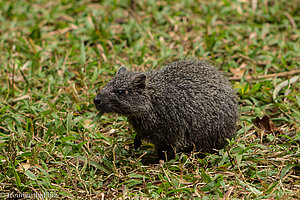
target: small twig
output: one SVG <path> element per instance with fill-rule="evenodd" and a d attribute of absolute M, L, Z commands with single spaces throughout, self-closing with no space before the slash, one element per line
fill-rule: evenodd
<path fill-rule="evenodd" d="M 285 87 L 298 81 L 299 77 L 300 76 L 296 76 L 292 78 L 284 81 L 275 87 L 273 94 L 273 99 L 275 100 L 280 90 Z"/>
<path fill-rule="evenodd" d="M 233 186 L 231 186 L 225 194 L 223 199 L 226 200 L 230 199 L 231 194 L 234 188 L 235 190 L 235 187 Z"/>
<path fill-rule="evenodd" d="M 292 76 L 298 74 L 300 74 L 300 70 L 291 70 L 293 71 L 286 72 L 276 73 L 274 74 L 260 75 L 256 77 L 245 77 L 245 80 L 250 81 L 248 80 L 253 80 L 269 78 L 275 78 L 275 77 L 279 78 Z M 234 77 L 229 77 L 229 80 L 234 81 L 238 81 L 242 79 L 242 77 L 238 76 Z"/>
<path fill-rule="evenodd" d="M 163 171 L 166 176 L 169 183 L 172 184 L 171 180 L 168 175 L 162 164 L 161 163 L 161 167 Z M 176 187 L 175 189 L 177 189 Z"/>
<path fill-rule="evenodd" d="M 292 16 L 287 12 L 284 13 L 287 18 L 289 19 L 290 23 L 295 30 L 297 28 L 297 26 Z"/>
<path fill-rule="evenodd" d="M 14 77 L 15 75 L 15 66 L 13 63 L 13 67 L 12 78 L 12 92 L 13 96 L 12 94 L 13 98 L 15 93 L 14 87 L 15 83 Z"/>
<path fill-rule="evenodd" d="M 11 131 L 2 126 L 0 126 L 0 129 L 2 129 L 8 132 L 12 132 Z"/>
<path fill-rule="evenodd" d="M 140 160 L 146 153 L 147 155 L 147 152 L 145 152 L 139 157 L 138 158 L 136 161 Z"/>

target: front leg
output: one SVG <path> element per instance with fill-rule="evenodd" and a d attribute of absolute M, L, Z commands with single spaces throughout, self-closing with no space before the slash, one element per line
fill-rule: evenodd
<path fill-rule="evenodd" d="M 135 137 L 134 142 L 134 148 L 136 149 L 142 145 L 141 137 L 137 134 Z"/>

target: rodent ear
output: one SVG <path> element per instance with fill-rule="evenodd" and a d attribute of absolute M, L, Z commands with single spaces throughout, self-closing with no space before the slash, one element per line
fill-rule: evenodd
<path fill-rule="evenodd" d="M 117 75 L 126 71 L 127 71 L 126 67 L 124 66 L 122 66 L 118 69 L 117 74 Z"/>
<path fill-rule="evenodd" d="M 133 81 L 133 83 L 134 87 L 144 89 L 146 86 L 146 75 L 144 73 L 140 73 L 140 74 L 135 75 Z"/>

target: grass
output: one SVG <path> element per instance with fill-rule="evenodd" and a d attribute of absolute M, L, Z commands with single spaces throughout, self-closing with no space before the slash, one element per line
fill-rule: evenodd
<path fill-rule="evenodd" d="M 99 1 L 71 0 L 51 1 L 37 0 L 33 1 L 0 1 L 0 179 L 0 191 L 3 198 L 11 194 L 33 195 L 46 193 L 41 199 L 233 199 L 298 199 L 300 195 L 299 132 L 300 110 L 299 81 L 281 88 L 279 84 L 296 76 L 300 65 L 300 39 L 299 35 L 300 7 L 297 0 L 286 1 L 282 0 L 269 1 L 265 0 L 177 1 L 130 1 L 108 0 Z M 97 113 L 92 101 L 98 88 L 110 80 L 120 65 L 125 65 L 134 70 L 147 70 L 160 67 L 173 60 L 188 57 L 209 58 L 231 77 L 232 83 L 240 98 L 240 119 L 236 138 L 217 154 L 210 154 L 200 159 L 196 153 L 178 155 L 172 161 L 156 164 L 143 164 L 142 160 L 154 150 L 150 143 L 139 150 L 132 149 L 134 135 L 124 117 L 105 113 L 97 123 L 92 123 Z M 254 125 L 255 118 L 268 115 L 271 121 L 266 122 L 264 127 Z M 293 76 L 276 77 L 281 72 L 295 72 Z M 257 78 L 270 74 L 276 75 L 271 78 Z M 279 92 L 272 98 L 275 90 Z"/>

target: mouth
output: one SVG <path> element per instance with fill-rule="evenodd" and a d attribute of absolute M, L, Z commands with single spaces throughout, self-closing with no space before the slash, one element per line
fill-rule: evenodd
<path fill-rule="evenodd" d="M 96 109 L 99 111 L 101 111 L 101 106 L 97 104 L 95 104 Z"/>
<path fill-rule="evenodd" d="M 112 110 L 106 106 L 101 105 L 97 104 L 95 104 L 96 108 L 99 112 L 99 114 L 102 113 L 103 114 L 104 113 L 108 113 L 112 112 Z"/>

